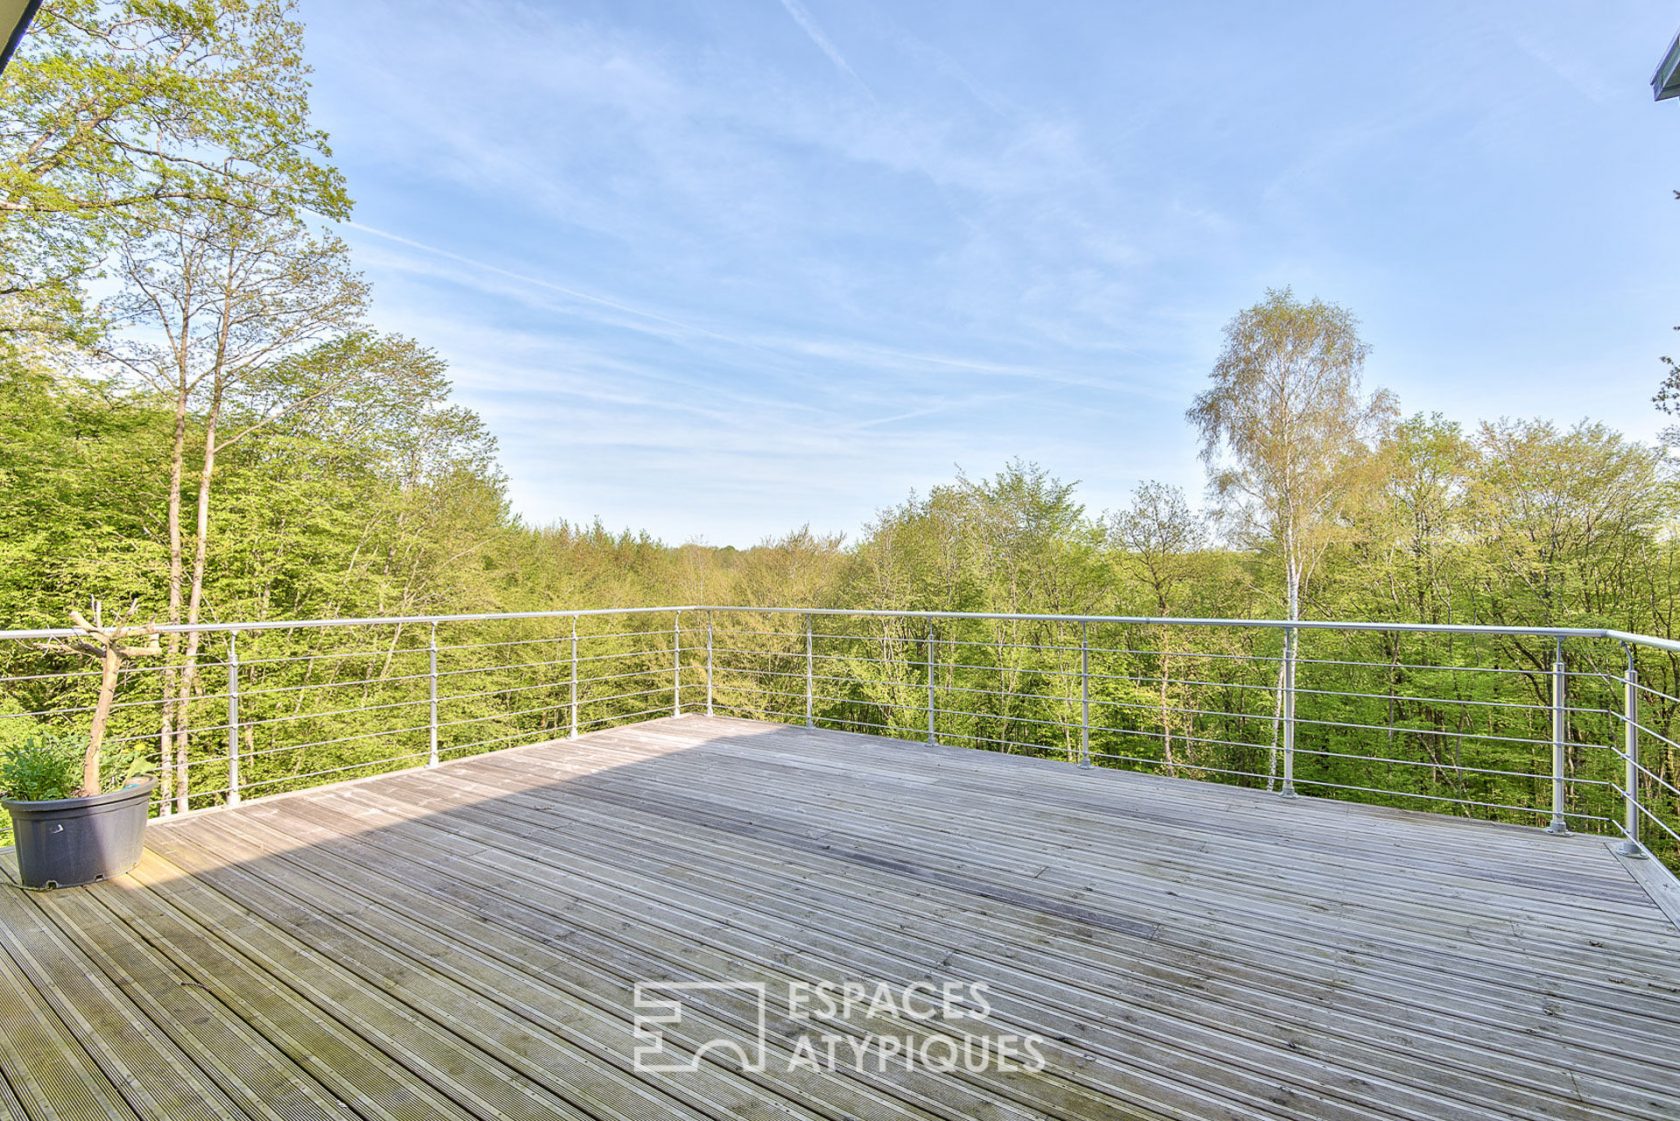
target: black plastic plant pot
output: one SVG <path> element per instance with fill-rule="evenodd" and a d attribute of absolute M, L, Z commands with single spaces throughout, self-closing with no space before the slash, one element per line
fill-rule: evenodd
<path fill-rule="evenodd" d="M 20 878 L 25 887 L 39 889 L 76 886 L 100 881 L 129 872 L 140 860 L 154 779 L 148 779 L 118 790 L 91 796 L 44 801 L 3 801 L 13 823 Z"/>

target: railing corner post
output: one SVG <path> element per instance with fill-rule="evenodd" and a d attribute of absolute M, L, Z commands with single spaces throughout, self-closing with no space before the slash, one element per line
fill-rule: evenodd
<path fill-rule="evenodd" d="M 1282 732 L 1283 736 L 1282 781 L 1279 792 L 1282 798 L 1294 798 L 1298 796 L 1294 776 L 1296 727 L 1296 661 L 1297 627 L 1287 625 L 1285 632 L 1283 663 Z"/>
<path fill-rule="evenodd" d="M 1090 684 L 1088 622 L 1082 621 L 1080 625 L 1080 650 L 1081 704 L 1082 716 L 1079 766 L 1083 769 L 1089 769 L 1091 765 L 1090 744 Z"/>
<path fill-rule="evenodd" d="M 1552 759 L 1551 792 L 1551 816 L 1545 832 L 1555 835 L 1567 835 L 1569 831 L 1567 820 L 1567 751 L 1567 670 L 1562 648 L 1562 640 L 1558 639 L 1551 671 Z"/>
<path fill-rule="evenodd" d="M 237 645 L 238 631 L 231 631 L 228 638 L 227 672 L 228 676 L 228 769 L 229 783 L 227 805 L 238 805 L 241 799 L 240 755 L 239 668 Z"/>
<path fill-rule="evenodd" d="M 936 720 L 936 658 L 935 647 L 936 641 L 934 624 L 930 618 L 927 629 L 926 648 L 927 692 L 927 718 L 926 741 L 929 746 L 937 745 Z"/>
<path fill-rule="evenodd" d="M 1648 855 L 1640 840 L 1639 770 L 1640 726 L 1639 722 L 1638 675 L 1633 651 L 1630 647 L 1624 679 L 1624 760 L 1625 766 L 1624 785 L 1624 840 L 1617 845 L 1615 851 L 1621 856 L 1637 859 L 1644 859 Z"/>
<path fill-rule="evenodd" d="M 434 767 L 439 764 L 439 702 L 437 624 L 435 620 L 430 624 L 428 640 L 428 690 L 429 712 L 429 738 L 428 767 Z"/>
<path fill-rule="evenodd" d="M 814 656 L 813 623 L 811 615 L 804 616 L 805 627 L 805 725 L 808 730 L 814 727 Z"/>
<path fill-rule="evenodd" d="M 569 739 L 576 740 L 579 735 L 578 655 L 577 615 L 571 616 L 570 651 L 570 716 Z"/>
<path fill-rule="evenodd" d="M 714 613 L 708 611 L 706 630 L 706 714 L 709 718 L 714 715 Z"/>
<path fill-rule="evenodd" d="M 673 638 L 673 717 L 682 717 L 682 711 L 681 615 L 680 611 L 674 613 Z"/>

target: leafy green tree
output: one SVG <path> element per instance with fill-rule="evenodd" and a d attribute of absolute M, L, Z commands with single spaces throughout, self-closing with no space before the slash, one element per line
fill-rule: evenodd
<path fill-rule="evenodd" d="M 342 177 L 327 164 L 326 136 L 308 122 L 308 69 L 301 56 L 301 31 L 289 0 L 188 0 L 179 4 L 141 0 L 55 0 L 41 8 L 0 86 L 0 329 L 93 335 L 83 307 L 83 281 L 97 272 L 117 238 L 163 203 L 293 215 L 306 211 L 337 218 L 349 212 Z"/>
<path fill-rule="evenodd" d="M 1417 414 L 1395 424 L 1376 451 L 1377 485 L 1348 511 L 1342 533 L 1326 559 L 1313 599 L 1315 610 L 1369 618 L 1438 623 L 1461 622 L 1474 610 L 1474 597 L 1465 591 L 1480 584 L 1483 553 L 1476 545 L 1469 525 L 1470 489 L 1478 458 L 1477 449 L 1461 425 L 1436 415 Z"/>
<path fill-rule="evenodd" d="M 1396 410 L 1392 397 L 1382 389 L 1367 397 L 1360 391 L 1363 368 L 1369 349 L 1358 335 L 1356 319 L 1347 310 L 1316 300 L 1303 304 L 1287 289 L 1269 291 L 1264 301 L 1240 313 L 1225 329 L 1225 344 L 1212 373 L 1212 382 L 1186 414 L 1199 435 L 1216 497 L 1244 540 L 1268 539 L 1277 547 L 1285 569 L 1286 618 L 1299 619 L 1302 590 L 1343 525 L 1345 515 L 1375 483 L 1373 450 Z"/>
<path fill-rule="evenodd" d="M 165 418 L 149 401 L 109 382 L 74 376 L 52 367 L 41 357 L 16 348 L 0 354 L 0 495 L 0 615 L 11 626 L 58 627 L 66 608 L 98 596 L 156 603 L 163 576 L 162 486 L 151 465 L 167 456 Z"/>
<path fill-rule="evenodd" d="M 1206 571 L 1204 551 L 1208 543 L 1208 528 L 1200 513 L 1192 509 L 1182 490 L 1155 481 L 1137 486 L 1129 507 L 1106 518 L 1107 544 L 1131 571 L 1129 582 L 1147 595 L 1145 613 L 1165 618 L 1193 610 L 1195 592 Z M 1178 647 L 1185 642 L 1181 629 L 1164 622 L 1153 628 L 1153 692 L 1164 763 L 1169 774 L 1177 773 L 1174 738 L 1190 730 L 1189 712 L 1196 706 L 1196 687 L 1174 677 L 1195 667 L 1194 655 L 1181 656 Z"/>
<path fill-rule="evenodd" d="M 857 596 L 891 606 L 935 610 L 990 610 L 1004 612 L 1078 613 L 1106 599 L 1097 548 L 1101 531 L 1085 517 L 1084 507 L 1074 497 L 1076 485 L 1056 478 L 1036 464 L 1015 461 L 991 478 L 975 480 L 965 475 L 883 512 L 869 528 L 858 552 Z"/>
<path fill-rule="evenodd" d="M 1631 622 L 1624 593 L 1653 558 L 1653 546 L 1667 529 L 1676 501 L 1672 469 L 1660 450 L 1630 441 L 1601 423 L 1583 423 L 1564 431 L 1547 421 L 1504 421 L 1482 424 L 1475 438 L 1478 456 L 1468 493 L 1468 513 L 1475 537 L 1484 544 L 1488 558 L 1487 615 L 1490 621 L 1524 620 L 1529 625 L 1625 625 Z"/>
<path fill-rule="evenodd" d="M 964 476 L 880 514 L 856 552 L 855 567 L 844 591 L 849 604 L 926 610 L 989 611 L 1025 614 L 1076 614 L 1101 612 L 1113 601 L 1101 549 L 1101 531 L 1074 496 L 1076 485 L 1056 478 L 1037 464 L 1015 461 L 989 479 Z M 995 707 L 985 712 L 963 703 L 945 707 L 972 715 L 954 716 L 945 734 L 981 745 L 1027 744 L 1034 730 L 1043 727 L 1030 696 L 1049 697 L 1064 718 L 1077 698 L 1078 645 L 1076 628 L 1030 621 L 997 620 L 946 625 L 931 637 L 940 685 L 962 702 L 979 690 L 996 695 Z M 914 663 L 928 659 L 928 627 L 903 621 L 885 631 L 878 653 L 883 668 L 876 698 L 886 723 L 902 722 L 917 703 Z M 1064 727 L 1058 749 L 1071 755 L 1077 745 Z M 876 673 L 861 661 L 854 669 L 861 674 Z M 1049 665 L 1035 655 L 1048 653 Z"/>
<path fill-rule="evenodd" d="M 1138 485 L 1127 508 L 1104 518 L 1108 546 L 1131 563 L 1133 581 L 1147 591 L 1146 613 L 1166 617 L 1181 614 L 1189 607 L 1195 587 L 1205 568 L 1202 555 L 1210 540 L 1205 519 L 1191 507 L 1182 489 L 1153 481 Z"/>
<path fill-rule="evenodd" d="M 353 361 L 335 366 L 306 359 L 309 347 L 334 344 L 361 328 L 368 296 L 339 238 L 316 231 L 292 214 L 171 202 L 156 209 L 145 226 L 131 230 L 116 253 L 122 289 L 106 303 L 118 331 L 102 352 L 170 402 L 175 421 L 168 464 L 167 521 L 169 538 L 168 623 L 197 623 L 202 617 L 210 537 L 213 482 L 218 456 L 278 419 L 318 405 L 369 371 Z M 200 633 L 193 630 L 184 637 L 170 633 L 168 678 L 176 683 L 173 713 L 176 769 L 172 782 L 180 808 L 186 807 L 187 735 L 183 716 L 196 682 Z M 188 454 L 195 454 L 196 514 L 190 534 L 182 522 Z M 244 422 L 228 429 L 223 420 L 242 412 Z M 184 646 L 177 672 L 175 655 Z"/>
<path fill-rule="evenodd" d="M 1199 434 L 1214 493 L 1241 540 L 1269 542 L 1283 562 L 1285 618 L 1300 620 L 1302 595 L 1324 555 L 1344 533 L 1347 517 L 1381 476 L 1373 451 L 1396 409 L 1386 390 L 1364 397 L 1360 382 L 1369 348 L 1358 336 L 1356 320 L 1348 310 L 1316 300 L 1303 304 L 1287 289 L 1269 291 L 1264 301 L 1241 312 L 1225 329 L 1225 342 L 1208 387 L 1185 414 Z M 1280 713 L 1285 696 L 1285 676 L 1299 644 L 1297 629 L 1285 630 L 1286 656 L 1280 664 L 1277 694 Z"/>

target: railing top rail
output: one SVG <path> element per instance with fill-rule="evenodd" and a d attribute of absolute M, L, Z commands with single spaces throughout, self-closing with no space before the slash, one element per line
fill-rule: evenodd
<path fill-rule="evenodd" d="M 385 616 L 300 620 L 274 620 L 188 624 L 160 624 L 154 629 L 161 634 L 197 632 L 203 634 L 340 627 L 417 625 L 468 622 L 666 613 L 705 609 L 680 606 L 654 606 L 499 613 Z M 45 640 L 74 637 L 80 633 L 72 627 L 28 630 L 0 630 L 0 641 L 25 640 Z"/>
<path fill-rule="evenodd" d="M 1251 619 L 1226 618 L 929 611 L 912 610 L 726 606 L 682 607 L 683 611 L 709 611 L 856 617 L 891 617 L 917 619 L 987 620 L 1130 625 L 1163 625 L 1205 627 L 1348 630 L 1498 635 L 1571 638 L 1602 638 L 1646 642 L 1664 642 L 1668 640 L 1594 628 L 1531 627 L 1490 625 L 1397 623 L 1370 621 Z M 1680 651 L 1680 642 L 1674 642 L 1673 647 Z"/>
<path fill-rule="evenodd" d="M 975 612 L 694 604 L 496 613 L 384 616 L 327 619 L 277 620 L 159 625 L 158 633 L 220 633 L 349 627 L 424 625 L 454 623 L 698 612 L 805 615 L 930 620 L 1016 621 L 1058 623 L 1321 630 L 1557 638 L 1562 639 L 1600 639 L 1680 653 L 1680 641 L 1604 628 L 1409 623 L 1360 620 L 1299 620 Z M 78 632 L 71 628 L 0 630 L 0 641 L 27 641 L 74 637 Z"/>

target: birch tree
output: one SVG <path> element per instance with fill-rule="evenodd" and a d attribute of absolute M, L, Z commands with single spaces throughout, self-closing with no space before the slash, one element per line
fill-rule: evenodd
<path fill-rule="evenodd" d="M 368 296 L 364 284 L 349 266 L 347 249 L 336 236 L 312 230 L 293 217 L 239 209 L 184 205 L 165 208 L 151 226 L 122 244 L 115 257 L 124 289 L 105 306 L 117 329 L 106 356 L 167 398 L 173 413 L 166 493 L 168 549 L 168 623 L 193 625 L 202 620 L 211 528 L 213 481 L 219 455 L 280 419 L 323 405 L 367 372 L 360 362 L 325 368 L 307 358 L 312 348 L 336 342 L 360 330 Z M 166 669 L 165 790 L 185 810 L 188 796 L 188 706 L 197 681 L 200 634 L 194 630 L 183 637 L 171 631 Z M 193 485 L 191 530 L 186 527 L 189 477 Z"/>
<path fill-rule="evenodd" d="M 1302 593 L 1350 510 L 1376 480 L 1373 450 L 1397 411 L 1393 397 L 1383 389 L 1366 397 L 1360 388 L 1368 347 L 1359 337 L 1357 321 L 1348 310 L 1317 300 L 1303 304 L 1288 289 L 1268 291 L 1266 299 L 1241 313 L 1225 328 L 1225 341 L 1207 390 L 1196 397 L 1187 417 L 1200 437 L 1202 458 L 1209 468 L 1213 494 L 1241 537 L 1272 542 L 1283 562 L 1287 619 L 1300 619 Z"/>
<path fill-rule="evenodd" d="M 1241 312 L 1226 327 L 1224 344 L 1208 387 L 1185 414 L 1200 436 L 1202 458 L 1209 468 L 1213 494 L 1240 539 L 1274 547 L 1283 564 L 1286 619 L 1300 620 L 1302 595 L 1331 544 L 1347 527 L 1350 513 L 1377 482 L 1375 447 L 1397 412 L 1393 397 L 1382 389 L 1366 397 L 1360 385 L 1368 350 L 1351 312 L 1316 299 L 1304 304 L 1288 288 L 1268 291 L 1265 300 Z M 1288 627 L 1279 670 L 1273 728 L 1280 728 L 1289 673 L 1298 649 L 1298 628 Z M 1275 742 L 1268 763 L 1274 776 L 1278 758 Z"/>

